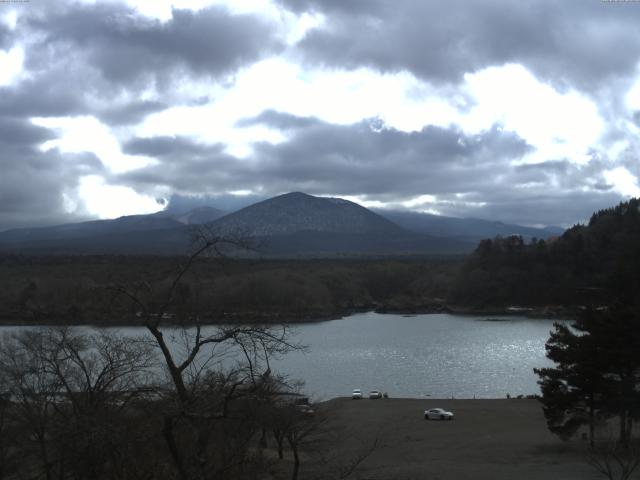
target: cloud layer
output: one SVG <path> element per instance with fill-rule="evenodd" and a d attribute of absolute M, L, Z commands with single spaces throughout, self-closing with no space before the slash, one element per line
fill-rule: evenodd
<path fill-rule="evenodd" d="M 346 197 L 370 206 L 414 209 L 448 215 L 478 217 L 532 225 L 568 225 L 587 219 L 591 212 L 639 193 L 640 38 L 637 34 L 640 4 L 632 2 L 454 0 L 447 2 L 360 0 L 277 0 L 247 4 L 241 12 L 233 1 L 215 0 L 192 9 L 179 8 L 169 0 L 157 0 L 168 15 L 155 17 L 132 1 L 70 1 L 0 5 L 0 89 L 0 230 L 155 210 L 158 198 L 206 196 L 232 205 L 248 198 L 261 198 L 290 191 Z"/>

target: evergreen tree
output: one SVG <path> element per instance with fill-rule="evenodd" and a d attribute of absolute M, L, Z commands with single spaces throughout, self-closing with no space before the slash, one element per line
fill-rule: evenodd
<path fill-rule="evenodd" d="M 589 425 L 590 443 L 594 443 L 595 424 L 598 418 L 619 417 L 619 441 L 621 445 L 628 445 L 631 439 L 633 420 L 638 418 L 640 413 L 640 322 L 633 310 L 619 306 L 614 306 L 601 312 L 589 308 L 571 327 L 557 323 L 546 345 L 547 357 L 557 364 L 554 368 L 534 369 L 540 378 L 543 408 L 549 429 L 564 439 L 571 438 L 581 426 Z"/>

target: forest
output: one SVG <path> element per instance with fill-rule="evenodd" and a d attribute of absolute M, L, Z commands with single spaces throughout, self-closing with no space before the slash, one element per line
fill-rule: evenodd
<path fill-rule="evenodd" d="M 535 239 L 526 244 L 521 237 L 508 237 L 483 240 L 464 264 L 457 277 L 450 298 L 457 303 L 475 305 L 527 305 L 531 306 L 550 305 L 588 305 L 605 306 L 616 300 L 635 303 L 640 286 L 640 223 L 640 200 L 632 199 L 615 207 L 593 213 L 587 225 L 577 225 L 569 229 L 560 237 L 548 239 Z"/>
<path fill-rule="evenodd" d="M 595 212 L 588 223 L 570 228 L 562 236 L 525 242 L 519 235 L 482 240 L 473 253 L 467 256 L 346 257 L 341 259 L 241 259 L 215 257 L 198 258 L 180 286 L 173 312 L 154 312 L 175 317 L 181 309 L 197 310 L 201 322 L 216 323 L 305 321 L 337 317 L 358 311 L 375 310 L 379 312 L 424 313 L 447 311 L 503 311 L 509 306 L 531 307 L 550 314 L 558 310 L 566 314 L 586 305 L 604 306 L 615 300 L 637 303 L 636 294 L 640 288 L 640 226 L 639 199 L 632 199 L 615 207 Z M 26 256 L 6 254 L 0 257 L 3 274 L 0 278 L 0 321 L 5 324 L 129 324 L 137 322 L 137 309 L 114 299 L 113 290 L 120 285 L 137 285 L 150 298 L 163 295 L 173 276 L 188 257 L 127 256 Z"/>
<path fill-rule="evenodd" d="M 209 323 L 262 321 L 266 322 L 299 321 L 329 318 L 366 310 L 423 312 L 441 310 L 463 260 L 462 256 L 420 258 L 316 260 L 251 260 L 203 258 L 196 263 L 177 294 L 183 307 L 197 303 L 200 319 Z M 5 255 L 0 258 L 0 264 L 4 274 L 0 277 L 1 317 L 3 323 L 46 323 L 83 324 L 137 323 L 136 310 L 127 305 L 113 299 L 113 288 L 119 285 L 136 284 L 146 289 L 148 295 L 162 295 L 176 271 L 186 259 L 181 257 L 107 256 L 73 257 L 32 257 Z"/>

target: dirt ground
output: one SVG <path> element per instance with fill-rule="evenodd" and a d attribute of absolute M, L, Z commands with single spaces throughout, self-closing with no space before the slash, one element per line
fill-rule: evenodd
<path fill-rule="evenodd" d="M 325 460 L 345 468 L 361 453 L 371 450 L 366 458 L 348 478 L 358 479 L 437 480 L 491 479 L 496 480 L 584 480 L 601 478 L 586 462 L 584 441 L 576 440 L 566 443 L 548 432 L 539 401 L 526 399 L 458 400 L 408 399 L 352 400 L 348 398 L 337 398 L 316 406 L 321 414 L 326 414 L 329 419 L 324 427 L 335 435 L 334 440 L 323 445 Z M 424 421 L 423 410 L 440 406 L 455 413 L 454 421 Z M 301 478 L 316 477 L 309 469 L 313 461 L 309 460 L 301 470 Z M 339 478 L 335 472 L 331 478 Z M 371 451 L 374 442 L 378 445 Z"/>

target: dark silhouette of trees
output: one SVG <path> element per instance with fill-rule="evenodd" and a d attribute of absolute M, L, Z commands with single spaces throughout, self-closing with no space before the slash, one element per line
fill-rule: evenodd
<path fill-rule="evenodd" d="M 609 480 L 629 480 L 640 465 L 640 452 L 635 446 L 623 448 L 616 442 L 604 442 L 596 448 L 592 448 L 587 455 L 587 462 L 591 466 L 600 474 L 605 478 Z"/>
<path fill-rule="evenodd" d="M 617 417 L 619 426 L 618 443 L 626 448 L 631 444 L 633 421 L 640 417 L 640 317 L 636 310 L 625 305 L 616 304 L 609 308 L 599 310 L 587 309 L 571 327 L 557 323 L 546 346 L 548 358 L 555 362 L 556 367 L 535 369 L 540 378 L 545 417 L 550 430 L 563 438 L 570 438 L 581 426 L 588 425 L 591 445 L 595 445 L 595 426 L 597 421 L 612 417 Z"/>
<path fill-rule="evenodd" d="M 188 276 L 197 275 L 198 259 L 209 254 L 219 257 L 230 249 L 247 248 L 248 242 L 242 237 L 218 236 L 204 228 L 195 232 L 193 252 L 187 257 L 165 289 L 156 294 L 150 285 L 120 285 L 112 287 L 115 293 L 129 299 L 136 308 L 138 317 L 155 341 L 170 381 L 166 385 L 167 393 L 162 412 L 162 434 L 177 474 L 184 480 L 211 478 L 239 478 L 240 471 L 250 463 L 250 446 L 257 433 L 264 428 L 264 406 L 275 401 L 280 392 L 273 390 L 274 381 L 269 362 L 270 358 L 300 347 L 290 341 L 287 326 L 234 325 L 204 326 L 200 324 L 198 297 L 183 287 Z M 177 336 L 181 349 L 173 348 Z"/>
<path fill-rule="evenodd" d="M 91 336 L 67 329 L 40 329 L 23 331 L 12 335 L 5 335 L 0 346 L 0 369 L 3 373 L 4 427 L 12 436 L 4 436 L 1 450 L 14 456 L 13 461 L 7 463 L 12 469 L 6 478 L 87 478 L 127 478 L 121 473 L 135 469 L 140 458 L 130 452 L 138 434 L 130 428 L 141 418 L 135 409 L 129 408 L 129 404 L 140 391 L 153 358 L 151 350 L 142 343 L 112 335 L 103 334 Z"/>
<path fill-rule="evenodd" d="M 637 305 L 640 286 L 640 226 L 640 199 L 632 199 L 615 207 L 594 213 L 587 225 L 575 225 L 558 238 L 550 238 L 545 241 L 534 239 L 527 243 L 521 237 L 515 236 L 483 240 L 469 257 L 462 268 L 452 289 L 451 299 L 454 303 L 482 307 L 491 307 L 511 305 L 543 306 L 548 305 L 606 305 L 619 298 Z"/>

